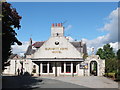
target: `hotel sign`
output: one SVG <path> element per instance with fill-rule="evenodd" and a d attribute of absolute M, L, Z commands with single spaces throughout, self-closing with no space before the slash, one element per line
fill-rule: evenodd
<path fill-rule="evenodd" d="M 88 63 L 83 63 L 85 64 L 81 63 L 80 65 L 80 69 L 88 69 Z"/>
<path fill-rule="evenodd" d="M 62 53 L 63 50 L 68 50 L 68 48 L 46 48 L 44 49 L 48 51 L 52 50 L 52 53 Z"/>

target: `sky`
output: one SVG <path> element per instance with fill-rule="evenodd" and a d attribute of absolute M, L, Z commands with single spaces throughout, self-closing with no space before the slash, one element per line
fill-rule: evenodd
<path fill-rule="evenodd" d="M 105 43 L 110 43 L 113 48 L 114 48 L 115 52 L 118 48 L 117 43 L 118 45 L 118 30 L 117 26 L 118 18 L 118 3 L 116 2 L 10 2 L 12 5 L 12 7 L 16 8 L 16 9 L 21 17 L 22 15 L 21 24 L 21 28 L 18 30 L 16 30 L 17 34 L 17 38 L 24 44 L 21 46 L 16 45 L 12 46 L 13 50 L 13 53 L 16 53 L 22 55 L 26 50 L 29 44 L 29 40 L 31 36 L 33 40 L 33 42 L 38 41 L 43 41 L 48 40 L 48 39 L 50 36 L 50 32 L 51 24 L 54 23 L 61 23 L 66 22 L 64 23 L 65 31 L 65 36 L 69 37 L 71 42 L 72 41 L 76 40 L 79 41 L 81 40 L 87 44 L 88 53 L 90 54 L 92 48 L 94 47 L 96 51 L 99 47 L 102 47 Z"/>
<path fill-rule="evenodd" d="M 119 0 L 8 0 L 6 1 L 13 2 L 119 2 Z"/>

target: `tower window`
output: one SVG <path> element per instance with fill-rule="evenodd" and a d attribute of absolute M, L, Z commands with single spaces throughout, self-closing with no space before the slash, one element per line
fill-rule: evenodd
<path fill-rule="evenodd" d="M 60 33 L 56 33 L 57 37 L 59 34 Z"/>

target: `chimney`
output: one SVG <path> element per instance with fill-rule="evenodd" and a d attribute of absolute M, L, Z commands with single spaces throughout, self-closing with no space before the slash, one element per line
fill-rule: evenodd
<path fill-rule="evenodd" d="M 62 27 L 62 23 L 56 23 L 54 24 L 53 22 L 52 27 Z"/>
<path fill-rule="evenodd" d="M 32 38 L 30 38 L 30 45 L 32 45 Z"/>
<path fill-rule="evenodd" d="M 63 28 L 62 23 L 53 23 L 51 29 L 51 36 L 58 36 L 61 37 L 59 36 L 64 36 L 64 26 Z M 59 34 L 60 35 L 58 35 L 58 34 Z"/>

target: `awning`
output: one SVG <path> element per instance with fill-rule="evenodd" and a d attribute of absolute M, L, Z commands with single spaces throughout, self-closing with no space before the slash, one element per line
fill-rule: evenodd
<path fill-rule="evenodd" d="M 83 58 L 75 59 L 68 59 L 62 58 L 64 59 L 59 58 L 55 59 L 47 59 L 49 58 L 45 59 L 40 59 L 42 58 L 38 59 L 30 59 L 33 61 L 84 61 L 84 59 Z"/>

